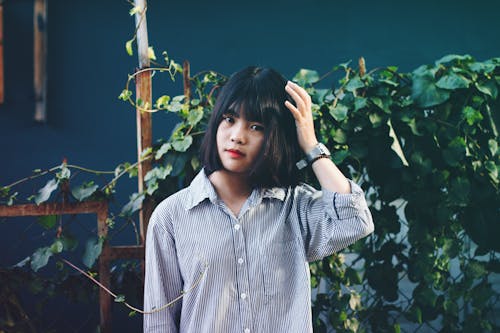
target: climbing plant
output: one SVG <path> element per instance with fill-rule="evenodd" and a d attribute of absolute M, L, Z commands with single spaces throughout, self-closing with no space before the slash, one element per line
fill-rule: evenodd
<path fill-rule="evenodd" d="M 345 251 L 311 264 L 311 279 L 314 290 L 313 313 L 315 332 L 355 332 L 362 331 L 387 332 L 414 331 L 424 327 L 426 331 L 461 332 L 491 332 L 500 329 L 492 309 L 500 307 L 498 291 L 492 284 L 500 270 L 498 256 L 500 245 L 495 236 L 500 232 L 500 211 L 498 133 L 500 118 L 498 91 L 500 80 L 500 57 L 480 62 L 468 55 L 448 55 L 431 64 L 421 66 L 410 73 L 401 73 L 395 66 L 366 70 L 363 60 L 354 67 L 350 63 L 340 64 L 322 76 L 314 70 L 301 69 L 292 79 L 306 88 L 313 100 L 313 112 L 318 136 L 333 152 L 332 158 L 345 174 L 361 185 L 366 193 L 375 222 L 375 234 L 358 242 Z M 190 94 L 173 94 L 158 96 L 150 107 L 137 100 L 127 87 L 118 98 L 151 112 L 176 114 L 178 121 L 170 136 L 156 142 L 141 158 L 153 160 L 153 168 L 146 176 L 145 193 L 134 193 L 120 211 L 120 216 L 130 216 L 138 210 L 143 199 L 148 196 L 158 203 L 167 196 L 186 186 L 201 167 L 197 152 L 217 93 L 228 77 L 213 71 L 206 71 L 190 77 Z M 87 181 L 72 193 L 74 199 L 109 198 L 118 179 L 125 174 L 136 176 L 136 164 L 122 163 L 117 168 L 112 179 L 100 187 Z M 33 198 L 38 202 L 46 200 L 65 183 L 67 164 Z M 151 70 L 168 72 L 173 79 L 182 73 L 182 67 L 164 54 L 166 65 Z M 18 199 L 13 185 L 1 188 L 3 203 L 10 204 Z M 59 253 L 67 249 L 64 244 L 48 246 L 43 253 Z M 97 239 L 90 254 L 89 266 L 99 256 Z M 303 180 L 314 183 L 314 177 L 308 172 Z M 35 257 L 30 257 L 32 269 Z"/>

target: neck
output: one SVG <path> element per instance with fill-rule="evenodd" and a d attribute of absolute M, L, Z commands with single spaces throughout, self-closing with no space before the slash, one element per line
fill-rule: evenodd
<path fill-rule="evenodd" d="M 252 191 L 252 187 L 250 185 L 246 176 L 229 172 L 224 170 L 219 170 L 212 173 L 209 177 L 209 179 L 213 185 L 218 195 L 225 204 L 237 215 L 238 215 L 240 209 Z"/>

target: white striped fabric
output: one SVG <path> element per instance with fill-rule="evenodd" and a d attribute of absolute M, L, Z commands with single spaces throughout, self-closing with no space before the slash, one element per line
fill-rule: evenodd
<path fill-rule="evenodd" d="M 307 185 L 301 185 L 294 188 L 279 188 L 254 190 L 242 208 L 238 217 L 234 216 L 217 197 L 215 190 L 202 170 L 189 186 L 161 202 L 153 213 L 147 233 L 146 252 L 146 272 L 144 298 L 144 310 L 149 311 L 158 309 L 184 293 L 184 297 L 164 310 L 144 315 L 144 332 L 223 333 L 249 333 L 312 332 L 310 279 L 308 262 L 318 260 L 346 247 L 375 230 L 361 187 L 351 181 L 352 194 L 342 194 L 326 191 L 317 191 Z"/>

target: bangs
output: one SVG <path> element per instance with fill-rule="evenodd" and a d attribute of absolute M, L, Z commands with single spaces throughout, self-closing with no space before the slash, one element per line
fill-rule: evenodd
<path fill-rule="evenodd" d="M 284 89 L 286 82 L 281 81 L 277 82 L 268 82 L 271 80 L 267 80 L 262 82 L 244 82 L 237 89 L 233 90 L 233 94 L 227 97 L 226 103 L 222 103 L 218 113 L 218 122 L 222 121 L 223 115 L 228 114 L 242 116 L 249 121 L 253 121 L 263 123 L 269 123 L 274 118 L 282 116 L 287 111 L 284 104 L 287 99 L 287 95 Z"/>

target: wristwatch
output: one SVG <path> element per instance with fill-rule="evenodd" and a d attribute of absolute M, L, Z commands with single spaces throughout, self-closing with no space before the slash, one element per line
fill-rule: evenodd
<path fill-rule="evenodd" d="M 300 160 L 296 164 L 297 168 L 300 170 L 311 164 L 315 161 L 321 158 L 328 158 L 332 155 L 331 154 L 327 147 L 322 143 L 318 143 L 309 153 L 307 153 L 305 158 Z"/>

